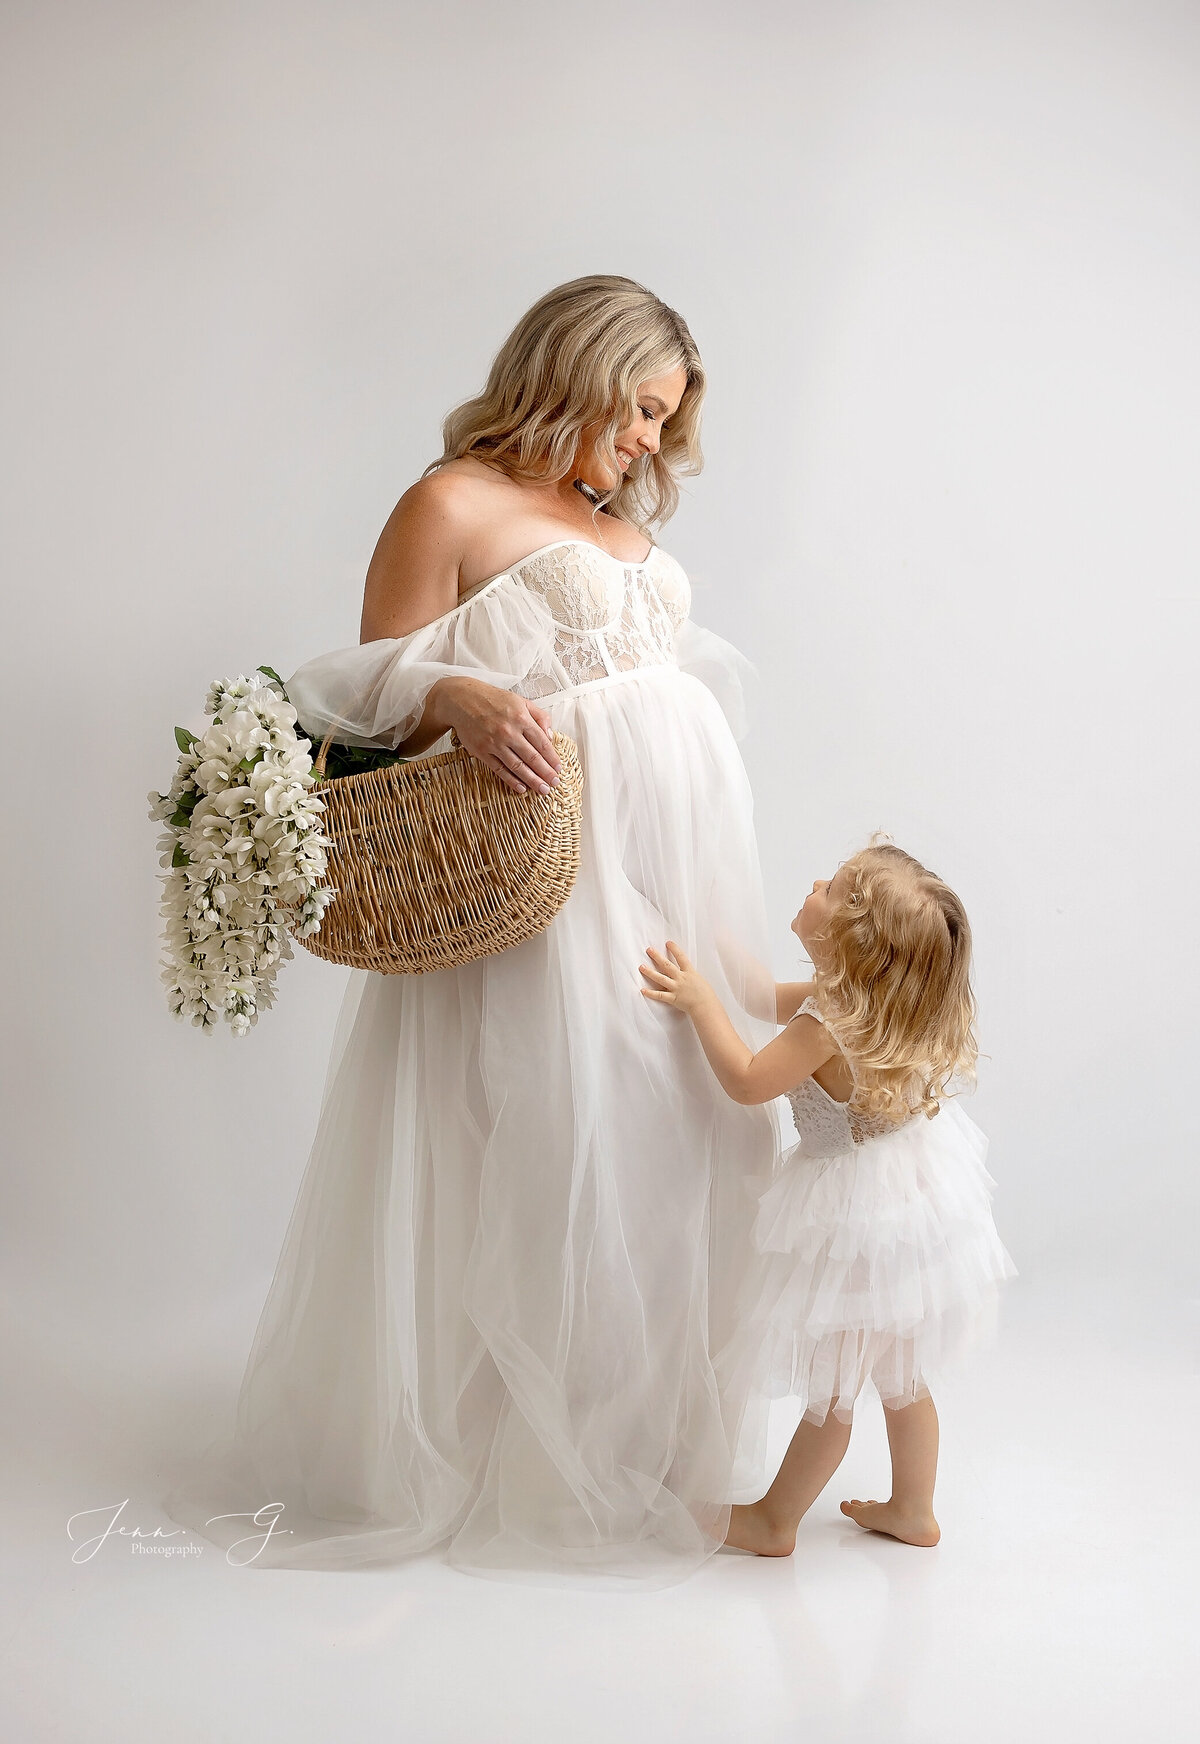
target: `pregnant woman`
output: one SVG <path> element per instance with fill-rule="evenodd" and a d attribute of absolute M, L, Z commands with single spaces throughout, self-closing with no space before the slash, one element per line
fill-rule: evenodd
<path fill-rule="evenodd" d="M 725 1541 L 733 1454 L 743 1401 L 720 1394 L 709 1357 L 729 1334 L 733 1295 L 750 1252 L 751 1182 L 769 1179 L 777 1146 L 772 1118 L 720 1095 L 690 1029 L 641 997 L 638 967 L 648 945 L 671 936 L 705 969 L 752 1049 L 776 1033 L 749 784 L 736 746 L 740 657 L 690 621 L 688 578 L 650 534 L 675 508 L 678 473 L 698 471 L 703 368 L 685 322 L 646 289 L 625 278 L 589 277 L 559 287 L 534 305 L 499 351 L 483 392 L 447 417 L 444 454 L 401 498 L 382 533 L 367 576 L 360 645 L 312 660 L 286 681 L 305 729 L 412 755 L 446 747 L 449 729 L 514 792 L 542 791 L 557 778 L 552 731 L 576 740 L 585 774 L 581 872 L 566 905 L 540 936 L 472 965 L 419 976 L 351 972 L 315 1142 L 241 1388 L 236 1439 L 258 1482 L 283 1509 L 261 1563 L 328 1567 L 398 1558 L 446 1544 L 451 1565 L 496 1579 L 659 1586 L 684 1578 Z"/>

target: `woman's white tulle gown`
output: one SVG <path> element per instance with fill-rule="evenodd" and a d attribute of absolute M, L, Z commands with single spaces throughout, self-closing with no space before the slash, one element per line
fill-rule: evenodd
<path fill-rule="evenodd" d="M 685 1578 L 724 1542 L 743 1397 L 718 1383 L 711 1358 L 732 1333 L 733 1300 L 752 1251 L 753 1185 L 769 1182 L 779 1147 L 771 1111 L 737 1106 L 718 1090 L 689 1022 L 640 994 L 645 947 L 675 938 L 712 981 L 748 1044 L 757 1049 L 776 1032 L 750 789 L 739 751 L 742 660 L 727 644 L 690 623 L 690 584 L 677 562 L 656 547 L 643 564 L 625 564 L 583 540 L 562 540 L 528 555 L 425 629 L 315 658 L 286 680 L 303 726 L 359 744 L 396 745 L 412 730 L 431 684 L 450 673 L 468 674 L 536 700 L 578 745 L 585 773 L 581 872 L 569 900 L 545 933 L 468 967 L 415 977 L 352 971 L 338 1027 L 318 1131 L 243 1379 L 234 1442 L 167 1504 L 173 1515 L 227 1543 L 262 1531 L 244 1518 L 203 1526 L 211 1514 L 285 1504 L 253 1566 L 333 1567 L 395 1560 L 444 1545 L 450 1564 L 479 1575 L 554 1584 L 663 1585 Z"/>

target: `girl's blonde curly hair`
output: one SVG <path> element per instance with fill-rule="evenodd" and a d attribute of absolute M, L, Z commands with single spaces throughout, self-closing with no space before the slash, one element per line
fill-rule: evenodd
<path fill-rule="evenodd" d="M 468 454 L 493 463 L 518 480 L 558 482 L 574 465 L 583 429 L 598 426 L 597 448 L 619 479 L 600 499 L 610 512 L 651 537 L 650 528 L 669 519 L 678 503 L 677 476 L 698 474 L 703 464 L 699 438 L 701 405 L 707 383 L 698 350 L 683 318 L 645 287 L 627 277 L 596 275 L 569 281 L 549 291 L 527 311 L 496 354 L 482 392 L 453 409 L 443 423 L 443 454 L 425 469 L 425 474 Z M 682 368 L 687 383 L 677 410 L 661 429 L 659 452 L 636 460 L 622 476 L 613 439 L 635 416 L 637 389 L 644 381 Z"/>
<path fill-rule="evenodd" d="M 943 880 L 895 845 L 874 842 L 845 863 L 846 893 L 829 912 L 821 937 L 821 965 L 814 964 L 815 996 L 831 1030 L 854 1066 L 857 1082 L 851 1101 L 863 1112 L 901 1121 L 915 1110 L 933 1118 L 952 1078 L 973 1081 L 978 1050 L 974 1032 L 976 1005 L 970 982 L 972 936 L 962 902 Z"/>

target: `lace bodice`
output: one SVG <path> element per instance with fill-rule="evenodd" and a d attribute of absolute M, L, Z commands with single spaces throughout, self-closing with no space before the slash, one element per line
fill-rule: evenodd
<path fill-rule="evenodd" d="M 401 637 L 381 638 L 315 657 L 287 677 L 288 693 L 310 737 L 332 729 L 341 744 L 396 748 L 412 735 L 430 689 L 444 677 L 464 676 L 541 701 L 611 685 L 685 676 L 716 697 L 736 738 L 745 730 L 743 684 L 750 667 L 737 651 L 690 619 L 691 588 L 681 564 L 656 545 L 641 563 L 626 563 L 585 539 L 560 539 L 533 551 L 465 593 L 454 606 L 424 626 Z"/>
<path fill-rule="evenodd" d="M 643 563 L 626 563 L 584 540 L 560 541 L 535 552 L 512 567 L 505 577 L 542 600 L 554 623 L 553 658 L 543 662 L 517 687 L 522 695 L 536 697 L 616 678 L 648 667 L 672 664 L 675 632 L 688 616 L 691 592 L 686 574 L 676 560 L 656 546 Z"/>
<path fill-rule="evenodd" d="M 807 1160 L 830 1157 L 851 1151 L 869 1140 L 897 1130 L 898 1123 L 890 1119 L 867 1115 L 835 1099 L 811 1077 L 787 1094 L 796 1129 L 801 1139 L 801 1156 Z M 824 1023 L 817 1001 L 811 996 L 805 999 L 794 1016 L 809 1015 Z M 853 1078 L 853 1063 L 846 1059 Z"/>

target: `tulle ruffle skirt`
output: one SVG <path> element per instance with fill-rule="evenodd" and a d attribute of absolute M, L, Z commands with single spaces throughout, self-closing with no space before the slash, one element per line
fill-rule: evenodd
<path fill-rule="evenodd" d="M 987 1140 L 954 1100 L 947 1100 L 934 1120 L 919 1119 L 841 1155 L 806 1161 L 801 1144 L 788 1154 L 780 1175 L 759 1199 L 753 1232 L 757 1261 L 741 1288 L 736 1334 L 716 1358 L 722 1382 L 752 1401 L 742 1428 L 743 1478 L 752 1483 L 765 1455 L 765 1401 L 787 1396 L 800 1402 L 803 1417 L 820 1424 L 831 1411 L 848 1420 L 860 1391 L 870 1382 L 886 1405 L 900 1406 L 924 1395 L 994 1324 L 998 1285 L 1016 1270 L 995 1229 L 991 1207 L 994 1184 L 985 1167 Z"/>

